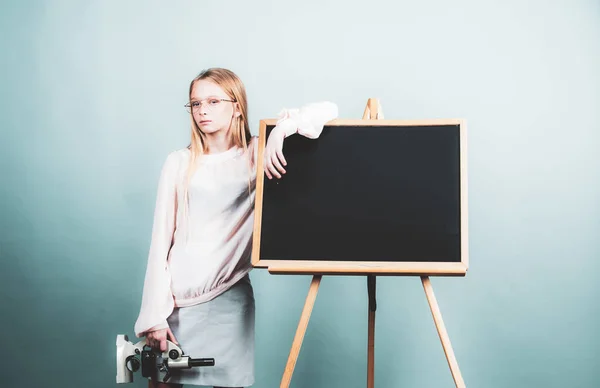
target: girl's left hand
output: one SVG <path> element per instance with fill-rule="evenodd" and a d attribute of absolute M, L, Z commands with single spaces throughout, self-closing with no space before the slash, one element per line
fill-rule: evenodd
<path fill-rule="evenodd" d="M 283 166 L 288 165 L 283 154 L 283 144 L 285 137 L 284 131 L 279 128 L 275 127 L 271 132 L 267 140 L 264 156 L 264 170 L 268 178 L 270 179 L 274 176 L 281 179 L 281 174 L 285 174 L 286 172 Z"/>

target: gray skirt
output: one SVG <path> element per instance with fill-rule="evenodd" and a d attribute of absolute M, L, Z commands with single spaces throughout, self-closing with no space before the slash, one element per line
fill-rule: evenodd
<path fill-rule="evenodd" d="M 229 387 L 247 387 L 254 384 L 255 305 L 253 290 L 249 276 L 247 275 L 222 294 L 207 302 L 187 307 L 175 308 L 171 315 L 167 320 L 173 333 L 184 353 L 192 358 L 214 358 L 215 366 L 197 367 L 174 371 L 168 383 L 175 383 L 206 386 Z"/>

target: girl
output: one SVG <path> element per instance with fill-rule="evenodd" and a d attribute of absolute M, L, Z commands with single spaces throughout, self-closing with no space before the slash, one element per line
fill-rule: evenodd
<path fill-rule="evenodd" d="M 200 73 L 190 84 L 188 110 L 191 115 L 191 143 L 188 147 L 171 152 L 164 163 L 159 181 L 151 243 L 145 276 L 140 313 L 135 324 L 135 332 L 138 337 L 145 336 L 149 345 L 164 352 L 167 339 L 180 345 L 186 354 L 193 358 L 209 357 L 215 359 L 215 366 L 194 368 L 174 373 L 167 384 L 151 381 L 148 387 L 180 387 L 185 384 L 221 387 L 246 387 L 254 384 L 254 325 L 255 303 L 250 278 L 252 241 L 258 138 L 251 136 L 248 124 L 248 111 L 245 88 L 237 76 L 227 69 L 213 68 Z M 284 139 L 296 132 L 313 139 L 319 136 L 325 123 L 337 117 L 337 105 L 325 102 L 307 105 L 301 109 L 284 110 L 268 139 L 264 155 L 265 174 L 270 179 L 284 175 L 286 162 L 282 152 Z"/>

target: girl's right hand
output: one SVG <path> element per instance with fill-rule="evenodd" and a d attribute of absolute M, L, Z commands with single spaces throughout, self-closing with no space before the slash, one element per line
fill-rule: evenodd
<path fill-rule="evenodd" d="M 154 349 L 159 350 L 163 352 L 167 350 L 167 339 L 175 344 L 179 345 L 172 332 L 170 328 L 162 329 L 151 331 L 146 334 L 146 339 L 147 345 Z"/>

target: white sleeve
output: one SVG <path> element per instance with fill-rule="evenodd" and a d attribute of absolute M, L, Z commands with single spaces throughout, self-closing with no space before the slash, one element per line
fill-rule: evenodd
<path fill-rule="evenodd" d="M 307 104 L 300 108 L 284 109 L 280 112 L 276 127 L 281 129 L 285 134 L 285 138 L 296 133 L 309 138 L 314 139 L 319 137 L 325 124 L 338 117 L 338 106 L 334 103 L 326 101 Z"/>
<path fill-rule="evenodd" d="M 162 169 L 159 181 L 155 207 L 151 241 L 147 263 L 140 312 L 134 328 L 136 336 L 143 337 L 146 332 L 169 327 L 166 320 L 173 310 L 174 302 L 170 286 L 171 278 L 167 263 L 168 255 L 172 245 L 175 228 L 177 205 L 176 180 L 179 164 L 179 157 L 176 151 L 168 155 Z"/>

